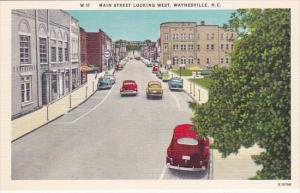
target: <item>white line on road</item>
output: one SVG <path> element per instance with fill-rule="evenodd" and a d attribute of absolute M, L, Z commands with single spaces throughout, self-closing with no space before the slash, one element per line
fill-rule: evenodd
<path fill-rule="evenodd" d="M 176 96 L 170 91 L 170 93 L 175 100 L 178 108 L 180 110 L 181 107 L 179 102 Z"/>
<path fill-rule="evenodd" d="M 160 175 L 159 180 L 162 180 L 164 176 L 167 169 L 167 166 L 165 164 L 164 167 Z"/>
<path fill-rule="evenodd" d="M 91 109 L 85 113 L 83 114 L 79 117 L 71 122 L 71 123 L 75 123 L 76 122 L 87 115 L 94 110 L 104 103 L 104 102 L 108 97 L 113 89 L 114 85 L 113 85 L 109 92 L 107 94 L 100 103 L 95 106 Z"/>

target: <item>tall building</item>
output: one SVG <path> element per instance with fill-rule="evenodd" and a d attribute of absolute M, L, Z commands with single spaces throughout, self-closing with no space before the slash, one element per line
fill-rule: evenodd
<path fill-rule="evenodd" d="M 78 23 L 66 12 L 62 10 L 19 10 L 12 10 L 12 61 L 12 117 L 13 119 L 27 113 L 35 110 L 39 108 L 43 105 L 48 104 L 64 96 L 72 91 L 72 80 L 76 83 L 80 82 L 79 78 L 79 64 L 74 58 L 79 59 L 79 41 L 71 44 L 70 34 L 72 34 L 73 39 L 78 39 L 74 33 L 73 27 L 78 28 Z M 72 53 L 72 59 L 69 57 Z M 78 86 L 75 83 L 74 87 Z"/>
<path fill-rule="evenodd" d="M 236 34 L 216 25 L 205 25 L 205 21 L 201 21 L 200 26 L 195 22 L 171 22 L 161 23 L 160 28 L 161 51 L 160 56 L 160 60 L 163 65 L 171 64 L 173 66 L 177 67 L 181 65 L 187 67 L 194 66 L 198 66 L 202 68 L 207 68 L 211 67 L 215 65 L 227 66 L 231 64 L 230 56 L 227 54 L 232 51 L 233 47 L 233 41 L 235 37 L 236 39 Z"/>

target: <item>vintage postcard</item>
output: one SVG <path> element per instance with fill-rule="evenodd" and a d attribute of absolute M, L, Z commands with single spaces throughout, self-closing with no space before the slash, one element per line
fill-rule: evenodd
<path fill-rule="evenodd" d="M 107 1 L 0 1 L 1 39 L 1 88 L 1 190 L 156 190 L 209 190 L 218 189 L 299 190 L 299 108 L 299 44 L 300 1 L 209 1 Z"/>

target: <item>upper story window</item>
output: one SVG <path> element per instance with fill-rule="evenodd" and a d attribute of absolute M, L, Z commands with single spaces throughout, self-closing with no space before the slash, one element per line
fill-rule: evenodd
<path fill-rule="evenodd" d="M 197 50 L 200 51 L 200 45 L 197 45 Z"/>
<path fill-rule="evenodd" d="M 164 44 L 164 51 L 167 52 L 168 50 L 168 44 Z"/>
<path fill-rule="evenodd" d="M 224 45 L 222 43 L 221 45 L 221 50 L 225 49 L 224 48 Z"/>
<path fill-rule="evenodd" d="M 168 36 L 168 33 L 166 33 L 164 34 L 164 38 L 167 42 L 169 38 Z"/>
<path fill-rule="evenodd" d="M 188 63 L 191 64 L 193 64 L 193 57 L 191 55 L 188 59 Z"/>
<path fill-rule="evenodd" d="M 57 54 L 56 41 L 54 40 L 50 40 L 51 50 L 51 62 L 56 62 L 57 60 Z"/>
<path fill-rule="evenodd" d="M 226 50 L 230 49 L 229 48 L 229 45 L 227 43 L 226 45 Z"/>
<path fill-rule="evenodd" d="M 211 44 L 211 50 L 214 50 L 214 44 Z"/>
<path fill-rule="evenodd" d="M 231 44 L 231 50 L 233 50 L 234 46 L 235 45 Z"/>
<path fill-rule="evenodd" d="M 30 36 L 22 35 L 20 35 L 20 63 L 23 64 L 30 64 L 31 62 L 31 51 Z"/>
<path fill-rule="evenodd" d="M 208 49 L 209 51 L 209 47 L 210 47 L 208 43 L 206 46 L 207 51 Z"/>
<path fill-rule="evenodd" d="M 222 32 L 221 35 L 220 39 L 223 40 L 224 38 L 224 34 Z"/>
<path fill-rule="evenodd" d="M 211 36 L 211 40 L 215 39 L 214 38 L 214 33 L 212 33 Z"/>
<path fill-rule="evenodd" d="M 181 64 L 186 64 L 186 58 L 185 57 L 181 57 Z"/>
<path fill-rule="evenodd" d="M 189 44 L 188 46 L 188 50 L 193 50 L 194 49 L 194 45 L 193 44 Z"/>
<path fill-rule="evenodd" d="M 184 44 L 181 45 L 181 50 L 184 51 L 186 50 L 186 45 Z"/>
<path fill-rule="evenodd" d="M 173 59 L 173 65 L 178 64 L 178 59 L 179 58 L 175 57 Z"/>
<path fill-rule="evenodd" d="M 47 42 L 46 38 L 39 38 L 39 51 L 40 59 L 40 63 L 47 63 L 48 61 L 48 49 Z"/>
<path fill-rule="evenodd" d="M 69 61 L 69 53 L 68 42 L 64 42 L 64 51 L 65 61 Z"/>

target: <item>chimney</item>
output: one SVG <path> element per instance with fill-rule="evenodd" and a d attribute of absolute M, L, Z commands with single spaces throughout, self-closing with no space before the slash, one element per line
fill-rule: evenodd
<path fill-rule="evenodd" d="M 205 21 L 201 21 L 201 24 L 202 26 L 205 25 Z"/>

